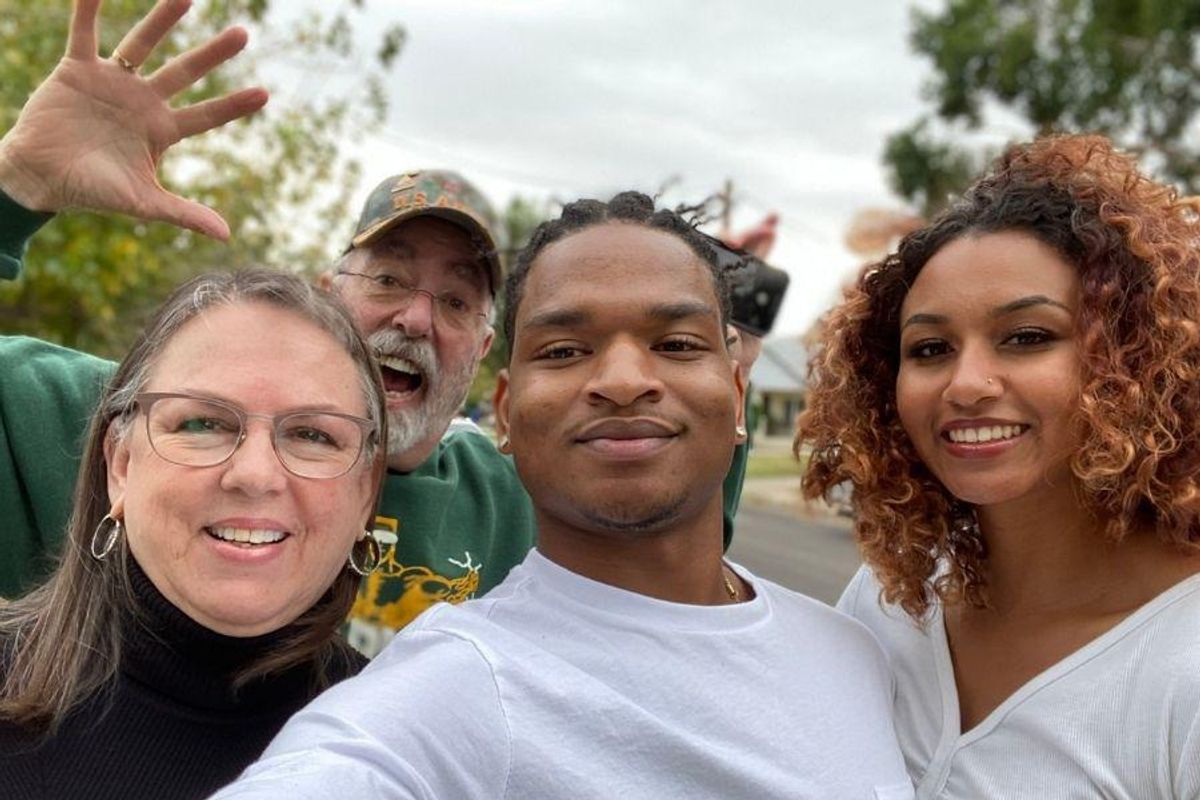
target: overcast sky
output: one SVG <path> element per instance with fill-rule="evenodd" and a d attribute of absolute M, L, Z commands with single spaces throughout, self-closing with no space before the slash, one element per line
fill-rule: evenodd
<path fill-rule="evenodd" d="M 605 0 L 601 2 L 486 0 L 366 0 L 364 34 L 399 20 L 409 33 L 390 88 L 391 111 L 385 131 L 359 148 L 366 174 L 360 197 L 381 177 L 415 167 L 453 167 L 481 187 L 500 209 L 515 193 L 538 199 L 606 198 L 624 187 L 652 192 L 677 179 L 665 202 L 697 201 L 719 190 L 727 177 L 734 182 L 735 227 L 749 225 L 772 209 L 782 214 L 781 239 L 770 261 L 790 272 L 792 283 L 776 333 L 800 333 L 835 299 L 838 285 L 855 271 L 857 260 L 842 244 L 843 231 L 856 209 L 901 206 L 888 191 L 880 160 L 884 137 L 914 120 L 921 111 L 920 88 L 929 66 L 908 52 L 910 2 L 903 0 L 704 2 L 677 0 Z M 308 74 L 283 91 L 309 91 L 331 78 Z"/>

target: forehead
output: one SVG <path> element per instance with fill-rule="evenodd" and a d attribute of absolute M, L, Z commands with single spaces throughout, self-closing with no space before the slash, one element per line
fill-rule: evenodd
<path fill-rule="evenodd" d="M 239 302 L 207 308 L 180 327 L 155 356 L 146 389 L 153 391 L 197 391 L 235 401 L 252 410 L 257 407 L 318 406 L 335 405 L 342 409 L 361 411 L 364 406 L 357 367 L 349 354 L 334 336 L 296 312 L 261 302 Z"/>
<path fill-rule="evenodd" d="M 548 307 L 563 306 L 611 317 L 616 314 L 636 314 L 667 303 L 702 303 L 713 310 L 713 322 L 719 324 L 719 305 L 709 268 L 683 240 L 671 233 L 627 223 L 611 222 L 584 229 L 548 246 L 535 260 L 529 271 L 516 323 L 518 331 L 524 320 Z"/>
<path fill-rule="evenodd" d="M 382 266 L 390 262 L 402 262 L 410 265 L 429 264 L 431 268 L 473 282 L 487 282 L 487 268 L 481 247 L 464 228 L 442 218 L 426 215 L 406 220 L 398 224 L 378 240 L 362 249 L 366 263 Z"/>
<path fill-rule="evenodd" d="M 946 244 L 929 259 L 916 278 L 902 305 L 902 317 L 917 311 L 930 311 L 950 315 L 976 308 L 989 309 L 1023 297 L 1041 295 L 1074 308 L 1080 291 L 1080 281 L 1077 268 L 1063 258 L 1056 250 L 1030 234 L 1018 231 L 962 236 Z"/>

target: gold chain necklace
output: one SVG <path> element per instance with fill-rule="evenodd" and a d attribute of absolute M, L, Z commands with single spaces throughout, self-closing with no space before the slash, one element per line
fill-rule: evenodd
<path fill-rule="evenodd" d="M 724 587 L 731 600 L 736 603 L 740 601 L 740 593 L 728 575 L 731 570 L 722 563 L 722 575 Z"/>

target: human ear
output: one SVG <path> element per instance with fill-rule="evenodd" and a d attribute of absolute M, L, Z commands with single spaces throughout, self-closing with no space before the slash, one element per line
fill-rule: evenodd
<path fill-rule="evenodd" d="M 498 436 L 498 449 L 505 453 L 511 453 L 511 445 L 509 439 L 509 410 L 508 406 L 509 398 L 508 390 L 509 386 L 509 374 L 507 369 L 503 369 L 497 375 L 497 381 L 493 399 L 493 406 L 496 416 L 496 429 Z"/>
<path fill-rule="evenodd" d="M 122 505 L 127 481 L 130 458 L 129 437 L 121 432 L 117 423 L 109 423 L 104 435 L 103 446 L 107 475 L 107 486 L 109 501 L 114 509 Z"/>

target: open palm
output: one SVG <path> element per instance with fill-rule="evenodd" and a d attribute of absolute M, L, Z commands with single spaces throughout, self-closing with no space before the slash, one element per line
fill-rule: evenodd
<path fill-rule="evenodd" d="M 228 238 L 229 227 L 216 211 L 163 190 L 156 176 L 161 155 L 176 142 L 255 112 L 267 101 L 265 89 L 245 89 L 215 99 L 176 109 L 167 101 L 244 48 L 248 37 L 242 28 L 231 28 L 166 63 L 146 78 L 127 66 L 141 64 L 191 4 L 186 0 L 162 0 L 121 41 L 110 60 L 97 55 L 96 19 L 100 0 L 79 0 L 74 12 L 66 55 L 26 103 L 15 126 L 0 142 L 0 187 L 17 201 L 33 209 L 51 211 L 74 207 L 125 213 L 143 219 L 165 221 L 222 239 Z"/>

